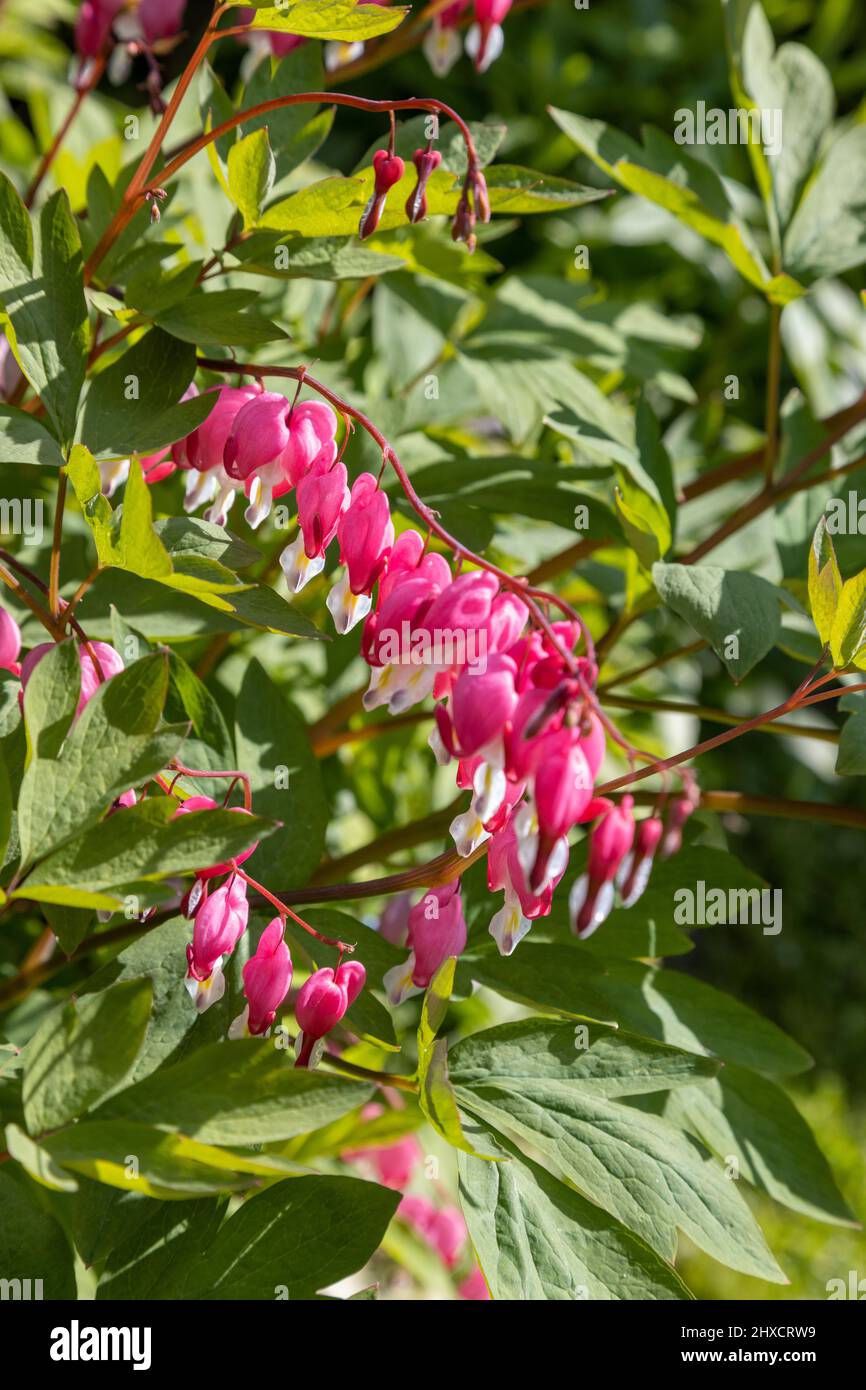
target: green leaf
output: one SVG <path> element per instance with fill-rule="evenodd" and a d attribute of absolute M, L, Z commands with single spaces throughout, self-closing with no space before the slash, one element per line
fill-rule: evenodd
<path fill-rule="evenodd" d="M 266 128 L 261 128 L 251 132 L 233 145 L 229 151 L 227 164 L 229 190 L 232 198 L 241 213 L 245 231 L 254 228 L 275 180 L 276 164 Z"/>
<path fill-rule="evenodd" d="M 309 237 L 332 237 L 356 234 L 361 213 L 373 191 L 373 171 L 371 166 L 349 178 L 333 177 L 310 185 L 273 205 L 260 217 L 260 227 Z M 581 206 L 605 197 L 606 191 L 586 187 L 534 171 L 513 166 L 495 165 L 486 172 L 491 211 L 511 215 L 553 211 Z M 444 165 L 434 172 L 427 186 L 428 214 L 454 216 L 463 186 Z M 411 166 L 391 192 L 379 224 L 379 232 L 405 225 L 404 205 L 415 185 L 415 170 Z"/>
<path fill-rule="evenodd" d="M 257 852 L 250 869 L 259 880 L 274 882 L 287 889 L 303 886 L 322 858 L 328 814 L 319 764 L 311 750 L 305 723 L 287 703 L 258 660 L 251 660 L 245 672 L 235 709 L 235 740 L 238 763 L 250 776 L 255 806 L 261 812 L 282 822 L 281 828 Z"/>
<path fill-rule="evenodd" d="M 385 254 L 351 238 L 337 236 L 304 238 L 287 236 L 272 231 L 254 234 L 233 250 L 232 254 L 245 271 L 280 279 L 289 279 L 297 277 L 327 280 L 361 279 L 404 269 L 405 261 L 401 256 Z"/>
<path fill-rule="evenodd" d="M 181 515 L 163 518 L 154 522 L 154 528 L 172 559 L 196 556 L 216 562 L 232 570 L 244 569 L 262 559 L 261 552 L 254 547 L 218 525 L 196 516 Z"/>
<path fill-rule="evenodd" d="M 781 628 L 780 595 L 775 586 L 759 576 L 737 571 L 727 571 L 717 566 L 666 564 L 653 565 L 653 581 L 664 603 L 710 644 L 734 681 L 740 682 L 776 644 Z"/>
<path fill-rule="evenodd" d="M 866 262 L 866 227 L 862 214 L 862 189 L 866 180 L 866 126 L 858 124 L 850 128 L 835 141 L 811 183 L 791 223 L 784 241 L 784 263 L 791 274 L 806 280 L 841 274 Z"/>
<path fill-rule="evenodd" d="M 4 864 L 7 847 L 9 843 L 12 820 L 13 806 L 12 791 L 8 771 L 2 749 L 2 743 L 0 743 L 0 865 Z"/>
<path fill-rule="evenodd" d="M 58 468 L 63 465 L 64 458 L 56 440 L 43 426 L 28 413 L 3 404 L 0 408 L 0 463 L 38 465 Z"/>
<path fill-rule="evenodd" d="M 53 645 L 42 657 L 32 671 L 24 695 L 23 711 L 27 737 L 28 761 L 35 758 L 49 760 L 55 758 L 67 734 L 75 714 L 80 692 L 80 667 L 76 643 L 71 638 Z"/>
<path fill-rule="evenodd" d="M 195 348 L 158 328 L 153 328 L 93 379 L 85 402 L 80 437 L 93 453 L 109 452 L 121 457 L 134 452 L 150 454 L 175 442 L 201 424 L 216 403 L 215 393 L 205 393 L 178 404 L 195 371 Z"/>
<path fill-rule="evenodd" d="M 82 1185 L 101 1194 L 104 1210 L 104 1226 L 97 1234 L 97 1240 L 104 1244 L 107 1236 L 112 1242 L 101 1255 L 99 1281 L 95 1295 L 97 1300 L 128 1301 L 158 1298 L 160 1288 L 175 1267 L 185 1259 L 189 1249 L 197 1250 L 217 1232 L 224 1216 L 225 1205 L 222 1199 L 208 1198 L 178 1202 L 157 1201 L 134 1194 L 125 1193 L 88 1182 Z M 95 1242 L 91 1233 L 95 1212 L 81 1233 L 76 1232 L 76 1247 L 88 1264 L 83 1246 L 92 1248 Z"/>
<path fill-rule="evenodd" d="M 823 140 L 832 122 L 835 106 L 835 98 L 830 74 L 815 54 L 801 44 L 787 43 L 776 50 L 771 27 L 760 4 L 756 3 L 750 7 L 743 34 L 742 57 L 742 84 L 753 106 L 769 114 L 779 113 L 779 148 L 768 157 L 760 145 L 752 145 L 750 152 L 765 166 L 779 227 L 784 230 L 793 214 L 802 187 L 811 173 Z"/>
<path fill-rule="evenodd" d="M 5 1135 L 6 1147 L 11 1158 L 17 1161 L 33 1180 L 50 1190 L 70 1193 L 78 1191 L 78 1182 L 62 1170 L 39 1145 L 29 1138 L 27 1134 L 16 1125 L 11 1124 L 6 1126 Z"/>
<path fill-rule="evenodd" d="M 680 145 L 653 128 L 644 128 L 645 148 L 602 122 L 550 107 L 552 118 L 587 157 L 628 191 L 656 203 L 707 240 L 721 247 L 746 281 L 763 290 L 771 301 L 783 303 L 802 294 L 804 290 L 789 276 L 771 276 L 745 228 L 735 218 L 722 182 L 710 165 L 686 153 Z"/>
<path fill-rule="evenodd" d="M 33 758 L 24 775 L 19 800 L 19 834 L 23 867 L 96 824 L 117 797 L 161 771 L 177 752 L 186 732 L 186 725 L 169 726 L 156 733 L 168 688 L 167 657 L 161 652 L 145 658 L 101 685 L 87 704 L 57 759 Z"/>
<path fill-rule="evenodd" d="M 866 774 L 866 710 L 861 710 L 847 718 L 841 728 L 835 771 L 838 776 L 854 776 Z M 839 709 L 847 707 L 840 701 Z"/>
<path fill-rule="evenodd" d="M 399 1202 L 401 1195 L 378 1185 L 347 1177 L 315 1176 L 283 1181 L 250 1198 L 227 1220 L 206 1247 L 171 1273 L 159 1296 L 164 1298 L 203 1301 L 241 1299 L 303 1298 L 360 1270 L 376 1251 Z"/>
<path fill-rule="evenodd" d="M 7 317 L 6 330 L 19 367 L 43 403 L 63 445 L 69 443 L 74 435 L 79 399 L 84 381 L 89 338 L 87 308 L 83 287 L 80 237 L 65 192 L 59 189 L 41 208 L 35 239 L 29 215 L 11 182 L 0 172 L 0 301 Z"/>
<path fill-rule="evenodd" d="M 155 321 L 177 339 L 204 348 L 211 346 L 231 346 L 252 347 L 288 337 L 287 332 L 263 315 L 250 308 L 260 297 L 258 291 L 237 288 L 207 292 L 200 290 L 152 316 Z M 209 400 L 206 394 L 198 400 Z"/>
<path fill-rule="evenodd" d="M 402 22 L 409 10 L 394 6 L 386 8 L 368 4 L 356 4 L 354 0 L 290 0 L 276 8 L 268 8 L 266 4 L 254 2 L 255 14 L 250 23 L 250 28 L 289 33 L 322 40 L 362 41 L 389 33 Z"/>
<path fill-rule="evenodd" d="M 87 1183 L 100 1194 L 107 1205 L 107 1214 L 98 1233 L 102 1270 L 96 1292 L 97 1300 L 150 1300 L 158 1298 L 164 1282 L 186 1258 L 188 1250 L 199 1251 L 215 1235 L 224 1217 L 224 1205 L 221 1200 L 207 1199 L 182 1202 L 161 1202 Z M 82 1237 L 76 1234 L 77 1247 L 88 1264 L 94 1261 L 84 1253 Z M 116 1233 L 106 1253 L 100 1247 Z M 91 1251 L 95 1242 L 91 1236 L 88 1242 Z"/>
<path fill-rule="evenodd" d="M 697 1246 L 730 1267 L 775 1281 L 785 1282 L 744 1200 L 714 1161 L 706 1159 L 689 1138 L 657 1116 L 606 1099 L 603 1087 L 583 1086 L 562 1062 L 545 1076 L 543 1060 L 536 1072 L 530 1064 L 530 1085 L 519 1067 L 517 1078 L 493 1076 L 455 1087 L 458 1102 L 484 1122 L 515 1135 L 589 1197 L 649 1244 L 662 1258 L 672 1261 L 677 1249 L 677 1229 L 684 1231 Z"/>
<path fill-rule="evenodd" d="M 123 1121 L 114 1122 L 97 1118 L 86 1120 L 46 1137 L 42 1147 L 60 1167 L 121 1190 L 169 1200 L 179 1200 L 247 1189 L 257 1176 L 279 1177 L 287 1171 L 286 1162 L 268 1155 L 238 1155 L 142 1124 Z"/>
<path fill-rule="evenodd" d="M 534 1095 L 541 1087 L 549 1094 L 565 1099 L 578 1086 L 582 1095 L 610 1098 L 663 1091 L 717 1075 L 720 1062 L 596 1023 L 584 1026 L 533 1018 L 497 1026 L 461 1040 L 451 1052 L 451 1080 L 456 1088 L 499 1086 Z"/>
<path fill-rule="evenodd" d="M 492 1137 L 509 1162 L 487 1163 L 458 1152 L 460 1200 L 474 1248 L 494 1299 L 513 1301 L 557 1301 L 631 1299 L 656 1300 L 688 1299 L 692 1296 L 675 1271 L 615 1219 L 524 1156 L 495 1130 Z M 490 1136 L 482 1130 L 475 1142 L 489 1142 Z"/>
<path fill-rule="evenodd" d="M 8 1171 L 0 1171 L 0 1268 L 3 1278 L 9 1280 L 42 1280 L 41 1295 L 37 1293 L 31 1281 L 29 1298 L 41 1297 L 47 1300 L 70 1300 L 76 1298 L 76 1283 L 72 1250 L 60 1225 L 41 1205 L 29 1184 L 14 1177 Z M 22 1292 L 19 1297 L 29 1296 Z"/>
<path fill-rule="evenodd" d="M 141 937 L 125 947 L 116 957 L 85 981 L 78 992 L 81 999 L 103 992 L 114 983 L 148 977 L 152 985 L 153 997 L 150 1024 L 144 1043 L 137 1056 L 128 1079 L 129 1086 L 142 1080 L 165 1062 L 178 1059 L 187 1036 L 199 1020 L 181 981 L 186 945 L 191 941 L 192 925 L 185 918 L 177 916 L 148 929 Z"/>
<path fill-rule="evenodd" d="M 808 576 L 809 601 L 813 618 L 821 643 L 825 645 L 829 643 L 834 619 L 842 589 L 842 581 L 831 535 L 827 529 L 826 517 L 822 516 L 818 523 L 810 546 Z"/>
<path fill-rule="evenodd" d="M 440 966 L 425 992 L 418 1031 L 418 1056 L 419 1102 L 422 1110 L 434 1128 L 455 1148 L 474 1154 L 475 1150 L 464 1135 L 453 1088 L 449 1076 L 448 1048 L 446 1039 L 437 1039 L 436 1034 L 445 1017 L 453 987 L 456 957 L 449 957 Z M 489 1155 L 477 1154 L 483 1159 Z"/>
<path fill-rule="evenodd" d="M 128 1073 L 143 1042 L 152 1004 L 152 989 L 149 979 L 120 983 L 104 992 L 69 1002 L 46 1018 L 26 1048 L 23 1087 L 24 1116 L 30 1134 L 36 1136 L 65 1124 L 89 1110 Z"/>
<path fill-rule="evenodd" d="M 857 1225 L 837 1188 L 830 1169 L 809 1128 L 789 1097 L 777 1085 L 741 1068 L 727 1066 L 717 1078 L 705 1086 L 683 1089 L 670 1097 L 665 1114 L 688 1129 L 729 1165 L 735 1159 L 741 1176 L 784 1205 L 812 1218 L 842 1225 Z"/>
<path fill-rule="evenodd" d="M 811 1065 L 811 1058 L 800 1046 L 768 1020 L 761 1017 L 738 1000 L 676 970 L 660 969 L 639 963 L 608 960 L 602 977 L 592 983 L 608 1002 L 608 1015 L 635 1032 L 665 1041 L 671 1045 L 710 1055 L 773 1075 L 797 1074 Z"/>
<path fill-rule="evenodd" d="M 317 1070 L 312 1072 L 294 1069 L 292 1051 L 274 1040 L 248 1039 L 205 1046 L 180 1063 L 166 1068 L 114 1097 L 102 1109 L 99 1117 L 127 1119 L 178 1130 L 205 1144 L 258 1144 L 284 1140 L 320 1127 L 363 1104 L 371 1095 L 371 1086 Z"/>
<path fill-rule="evenodd" d="M 47 857 L 26 877 L 17 895 L 49 901 L 69 901 L 69 897 L 55 897 L 52 890 L 68 887 L 90 896 L 87 902 L 79 898 L 78 905 L 107 906 L 103 901 L 89 901 L 105 890 L 182 873 L 230 859 L 273 830 L 273 822 L 220 809 L 191 812 L 172 820 L 177 804 L 169 797 L 145 800 L 132 807 L 119 809 L 104 823 L 80 835 Z"/>
<path fill-rule="evenodd" d="M 834 665 L 838 670 L 852 664 L 861 665 L 861 653 L 866 645 L 866 569 L 843 584 L 838 595 L 837 604 L 830 631 L 830 648 Z"/>

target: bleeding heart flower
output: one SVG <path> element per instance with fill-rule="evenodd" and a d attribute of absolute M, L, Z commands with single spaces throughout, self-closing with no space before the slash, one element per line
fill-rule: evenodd
<path fill-rule="evenodd" d="M 278 1010 L 288 993 L 291 984 L 293 968 L 290 953 L 284 938 L 284 921 L 276 916 L 263 931 L 254 954 L 243 967 L 244 994 L 247 1002 L 243 1012 L 229 1027 L 229 1038 L 264 1035 L 269 1032 Z"/>

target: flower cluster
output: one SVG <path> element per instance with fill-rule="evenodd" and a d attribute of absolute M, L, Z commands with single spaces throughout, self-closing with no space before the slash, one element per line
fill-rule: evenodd
<path fill-rule="evenodd" d="M 231 860 L 200 867 L 180 904 L 184 915 L 193 920 L 192 939 L 186 949 L 187 969 L 186 988 L 200 1013 L 224 997 L 225 987 L 224 965 L 247 930 L 249 918 L 248 879 L 240 867 L 255 853 L 257 842 Z M 264 928 L 254 952 L 242 969 L 245 1008 L 228 1029 L 229 1038 L 267 1035 L 290 990 L 293 973 L 292 959 L 285 938 L 285 909 Z M 342 1018 L 365 986 L 366 974 L 363 964 L 353 960 L 313 972 L 298 992 L 294 1013 L 301 1031 L 296 1042 L 297 1068 L 315 1065 L 322 1054 L 324 1037 Z M 102 683 L 121 673 L 125 663 L 111 645 L 87 639 L 75 644 L 80 666 L 80 692 L 75 718 L 79 716 Z M 22 636 L 16 620 L 0 606 L 0 668 L 21 679 L 19 698 L 23 704 L 23 694 L 37 666 L 52 648 L 51 642 L 32 647 L 19 664 Z M 219 808 L 211 797 L 193 794 L 180 801 L 171 818 L 207 814 Z M 135 788 L 119 797 L 112 810 L 137 804 Z M 173 793 L 174 786 L 157 777 L 156 784 L 161 792 Z M 248 805 L 227 808 L 238 815 L 251 815 Z M 206 776 L 178 766 L 178 775 Z"/>
<path fill-rule="evenodd" d="M 248 928 L 247 878 L 239 867 L 256 851 L 256 843 L 230 862 L 201 867 L 183 905 L 187 915 L 193 917 L 193 938 L 187 949 L 187 988 L 200 1013 L 222 998 L 225 991 L 223 966 Z M 228 1029 L 230 1039 L 268 1034 L 291 987 L 294 967 L 285 937 L 285 918 L 279 914 L 264 928 L 254 953 L 242 968 L 245 1008 Z M 351 961 L 315 971 L 300 988 L 295 1003 L 295 1014 L 300 1032 L 296 1040 L 297 1068 L 315 1066 L 324 1051 L 324 1036 L 336 1026 L 364 987 L 367 974 L 361 962 Z M 216 802 L 205 796 L 189 796 L 179 805 L 174 817 L 216 810 Z M 220 886 L 211 891 L 213 879 L 225 876 Z M 232 807 L 232 811 L 249 815 L 246 807 Z"/>
<path fill-rule="evenodd" d="M 447 74 L 461 56 L 461 45 L 458 29 L 470 4 L 474 3 L 473 21 L 468 30 L 465 42 L 466 52 L 473 61 L 478 72 L 484 73 L 503 51 L 505 35 L 501 25 L 512 6 L 513 0 L 455 0 L 436 16 L 423 44 L 423 50 L 434 73 L 441 77 Z"/>
<path fill-rule="evenodd" d="M 605 750 L 605 734 L 595 693 L 597 670 L 589 656 L 577 654 L 583 633 L 577 620 L 530 626 L 528 604 L 486 568 L 459 573 L 412 528 L 396 535 L 386 494 L 372 473 L 362 472 L 349 490 L 347 470 L 337 451 L 337 416 L 326 402 L 295 402 L 257 386 L 219 388 L 217 405 L 202 425 L 172 449 L 174 464 L 188 473 L 187 507 L 212 498 L 208 517 L 223 523 L 237 491 L 244 490 L 249 500 L 246 517 L 254 527 L 266 516 L 274 499 L 295 488 L 299 533 L 279 557 L 289 588 L 294 594 L 325 568 L 327 548 L 336 539 L 342 568 L 326 600 L 336 628 L 343 635 L 363 621 L 361 652 L 372 672 L 363 705 L 400 714 L 432 694 L 436 702 L 431 746 L 440 764 L 455 763 L 457 787 L 471 791 L 470 806 L 452 821 L 451 832 L 460 855 L 468 859 L 488 840 L 488 886 L 504 897 L 488 928 L 503 954 L 510 954 L 536 918 L 550 913 L 553 891 L 569 864 L 569 834 L 575 825 L 593 822 L 587 871 L 572 886 L 570 901 L 574 930 L 588 936 L 610 913 L 619 879 L 624 907 L 638 901 L 663 836 L 672 848 L 683 802 L 673 803 L 667 833 L 655 816 L 635 828 L 631 797 L 616 804 L 593 793 Z M 407 915 L 405 937 L 411 955 L 385 982 L 394 1003 L 427 986 L 442 960 L 463 950 L 467 936 L 458 881 L 432 890 Z M 148 477 L 166 466 L 159 461 L 149 466 Z M 381 150 L 382 169 L 394 158 Z"/>

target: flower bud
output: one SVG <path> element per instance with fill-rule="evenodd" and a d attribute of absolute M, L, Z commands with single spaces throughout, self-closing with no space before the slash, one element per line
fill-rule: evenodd
<path fill-rule="evenodd" d="M 472 194 L 473 208 L 478 218 L 484 223 L 488 223 L 491 218 L 491 210 L 488 191 L 485 177 L 480 167 L 471 164 L 467 174 L 467 182 Z"/>
<path fill-rule="evenodd" d="M 232 1024 L 229 1031 L 229 1037 L 267 1034 L 274 1021 L 277 1010 L 283 1002 L 290 988 L 293 968 L 290 953 L 284 938 L 284 925 L 281 918 L 275 917 L 263 931 L 254 954 L 243 968 L 244 993 L 247 1003 L 245 1010 Z"/>
<path fill-rule="evenodd" d="M 233 875 L 228 881 L 212 893 L 200 907 L 195 917 L 192 943 L 187 946 L 188 977 L 187 986 L 200 1012 L 223 996 L 225 984 L 220 967 L 224 956 L 230 955 L 247 926 L 249 910 L 246 894 L 246 883 L 239 876 Z"/>
<path fill-rule="evenodd" d="M 617 882 L 623 907 L 628 908 L 634 905 L 645 891 L 650 875 L 654 857 L 663 833 L 663 824 L 659 816 L 652 816 L 640 822 L 635 838 L 634 848 L 624 857 L 617 876 Z"/>
<path fill-rule="evenodd" d="M 406 214 L 410 223 L 417 223 L 423 220 L 427 215 L 426 187 L 431 175 L 441 163 L 441 154 L 437 151 L 428 148 L 416 150 L 413 155 L 413 162 L 417 171 L 417 182 L 405 205 Z"/>
<path fill-rule="evenodd" d="M 476 243 L 476 238 L 474 232 L 476 217 L 474 210 L 470 205 L 465 186 L 464 187 L 452 223 L 452 228 L 451 232 L 452 240 L 465 242 L 470 253 L 474 251 Z"/>
<path fill-rule="evenodd" d="M 362 214 L 359 225 L 359 238 L 363 240 L 373 234 L 379 224 L 388 192 L 403 176 L 405 166 L 402 158 L 384 149 L 376 151 L 373 157 L 374 183 L 374 190 Z"/>
<path fill-rule="evenodd" d="M 20 674 L 21 668 L 18 663 L 21 645 L 21 633 L 18 624 L 9 612 L 0 606 L 0 669 L 5 669 L 16 675 Z"/>
<path fill-rule="evenodd" d="M 301 1031 L 296 1067 L 308 1067 L 315 1043 L 338 1024 L 363 987 L 367 975 L 361 962 L 348 962 L 334 971 L 330 966 L 317 970 L 304 984 L 299 991 L 295 1006 L 296 1020 Z"/>

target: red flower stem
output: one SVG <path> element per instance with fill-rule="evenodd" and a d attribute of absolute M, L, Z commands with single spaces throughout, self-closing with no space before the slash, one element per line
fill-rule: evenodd
<path fill-rule="evenodd" d="M 205 56 L 211 44 L 233 31 L 213 32 L 213 25 L 222 9 L 215 15 L 178 84 L 165 113 L 138 170 L 129 184 L 120 207 L 86 263 L 84 269 L 84 283 L 88 284 L 110 248 L 131 220 L 143 198 L 161 188 L 195 155 L 238 126 L 256 117 L 294 105 L 309 104 L 345 106 L 371 113 L 392 114 L 399 110 L 419 110 L 437 113 L 453 121 L 458 127 L 466 145 L 469 167 L 479 163 L 471 133 L 465 121 L 449 106 L 435 98 L 411 98 L 393 101 L 367 99 L 344 93 L 320 92 L 292 94 L 266 101 L 241 112 L 198 137 L 182 150 L 148 183 L 148 177 L 182 98 L 198 66 Z"/>
<path fill-rule="evenodd" d="M 356 945 L 325 936 L 305 921 L 283 902 L 250 876 L 232 860 L 231 867 L 251 888 L 275 907 L 280 917 L 284 920 L 288 916 L 300 927 L 321 942 L 338 950 L 342 954 L 353 954 Z"/>
<path fill-rule="evenodd" d="M 827 682 L 823 676 L 810 685 L 809 678 L 781 704 L 667 759 L 657 761 L 651 766 L 615 779 L 596 788 L 596 794 L 601 796 L 633 784 L 655 774 L 663 773 L 775 720 L 795 709 L 852 691 L 864 689 L 864 685 L 850 686 L 816 695 L 810 693 Z"/>
<path fill-rule="evenodd" d="M 239 125 L 265 114 L 291 106 L 307 104 L 327 104 L 349 107 L 373 114 L 381 113 L 391 115 L 400 110 L 433 112 L 453 121 L 458 127 L 466 145 L 469 165 L 478 164 L 478 157 L 469 127 L 460 115 L 451 107 L 435 98 L 409 98 L 398 100 L 384 100 L 364 98 L 345 93 L 320 91 L 292 94 L 270 99 L 238 113 L 197 138 L 170 160 L 154 179 L 136 189 L 138 197 L 164 186 L 190 159 Z"/>
<path fill-rule="evenodd" d="M 233 779 L 242 783 L 244 790 L 244 806 L 247 811 L 251 811 L 252 805 L 250 780 L 247 774 L 239 770 L 214 771 L 210 770 L 193 770 L 180 763 L 178 759 L 172 759 L 171 768 L 180 776 L 185 776 L 195 779 Z"/>

